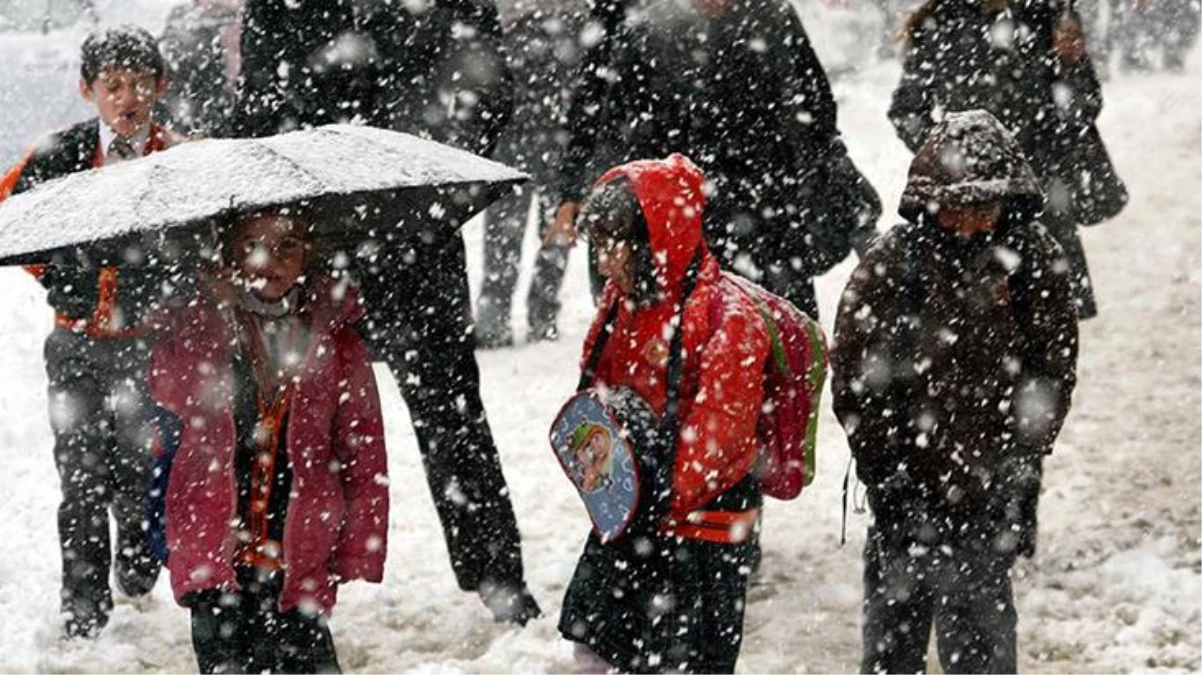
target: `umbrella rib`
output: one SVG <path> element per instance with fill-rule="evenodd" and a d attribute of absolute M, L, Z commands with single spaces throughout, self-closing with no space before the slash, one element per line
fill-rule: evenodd
<path fill-rule="evenodd" d="M 299 172 L 303 174 L 315 183 L 319 185 L 324 185 L 324 181 L 315 174 L 310 171 L 297 161 L 270 146 L 260 142 L 258 147 L 261 147 L 275 156 L 280 158 L 296 168 Z"/>

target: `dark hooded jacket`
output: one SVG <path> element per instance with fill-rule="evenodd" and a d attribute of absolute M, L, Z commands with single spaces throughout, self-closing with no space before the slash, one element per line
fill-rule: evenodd
<path fill-rule="evenodd" d="M 847 432 L 860 479 L 868 486 L 871 498 L 899 480 L 907 485 L 907 498 L 948 523 L 974 522 L 993 503 L 1009 459 L 1048 454 L 1068 411 L 1075 378 L 1077 327 L 1072 291 L 1061 250 L 1031 217 L 1041 207 L 1042 195 L 1032 170 L 996 119 L 982 111 L 950 114 L 932 130 L 913 161 L 899 212 L 908 221 L 884 235 L 857 267 L 842 297 L 835 328 L 833 395 L 835 412 Z M 934 209 L 997 202 L 1004 204 L 1000 222 L 992 232 L 963 237 L 942 229 L 931 215 Z"/>

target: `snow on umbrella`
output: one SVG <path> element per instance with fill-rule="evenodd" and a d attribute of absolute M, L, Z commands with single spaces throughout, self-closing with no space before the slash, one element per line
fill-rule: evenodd
<path fill-rule="evenodd" d="M 341 243 L 365 240 L 392 242 L 435 228 L 456 228 L 528 176 L 506 166 L 445 145 L 406 134 L 363 126 L 331 125 L 264 138 L 200 140 L 132 161 L 71 175 L 44 184 L 0 203 L 0 265 L 41 263 L 74 249 L 86 249 L 88 258 L 106 264 L 138 264 L 143 250 L 196 249 L 213 224 L 231 215 L 274 206 L 305 204 L 318 213 L 316 238 Z"/>

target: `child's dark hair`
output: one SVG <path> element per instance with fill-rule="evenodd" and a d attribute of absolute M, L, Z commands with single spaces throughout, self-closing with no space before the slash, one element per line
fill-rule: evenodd
<path fill-rule="evenodd" d="M 89 33 L 82 43 L 80 73 L 85 83 L 90 87 L 103 70 L 114 68 L 151 71 L 156 79 L 163 77 L 166 72 L 165 62 L 154 36 L 144 28 L 128 24 L 99 28 Z"/>
<path fill-rule="evenodd" d="M 649 230 L 642 207 L 627 177 L 619 177 L 597 187 L 586 197 L 578 219 L 580 233 L 596 245 L 609 240 L 628 243 L 634 263 L 633 275 L 634 288 L 630 295 L 635 304 L 650 304 L 656 300 L 660 290 L 656 280 L 656 270 L 650 244 Z"/>

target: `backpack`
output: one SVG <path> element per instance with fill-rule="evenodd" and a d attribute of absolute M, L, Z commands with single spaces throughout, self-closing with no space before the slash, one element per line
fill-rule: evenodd
<path fill-rule="evenodd" d="M 727 278 L 735 283 L 755 304 L 764 320 L 770 337 L 772 350 L 765 367 L 764 384 L 764 401 L 758 422 L 757 437 L 760 459 L 757 471 L 763 493 L 778 500 L 793 500 L 813 481 L 816 465 L 816 435 L 818 419 L 818 406 L 829 363 L 827 341 L 819 324 L 788 301 L 743 278 L 727 274 Z"/>

